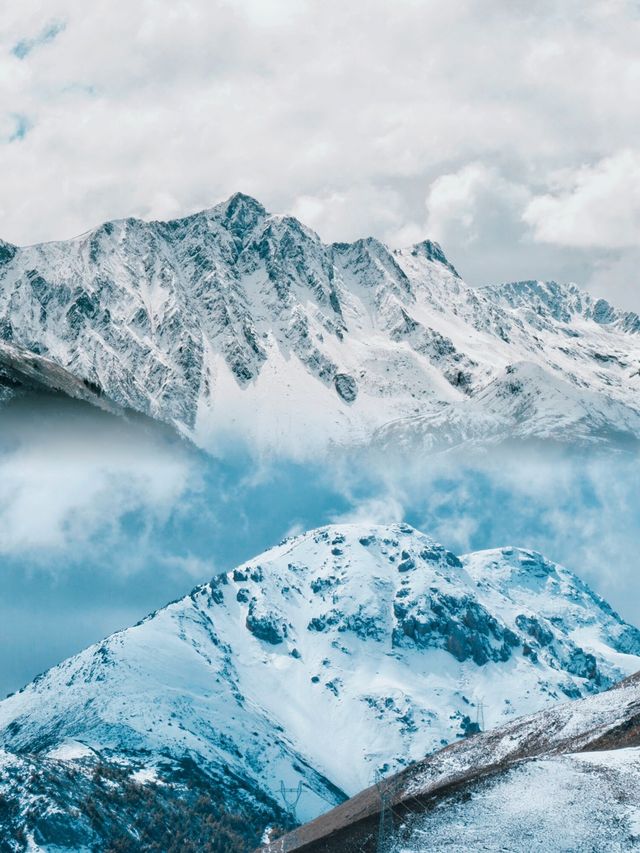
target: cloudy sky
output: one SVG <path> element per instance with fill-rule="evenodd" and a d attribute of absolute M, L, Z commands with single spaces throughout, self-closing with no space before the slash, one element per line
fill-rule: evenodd
<path fill-rule="evenodd" d="M 440 240 L 451 259 L 472 284 L 531 277 L 573 280 L 628 307 L 640 309 L 640 114 L 640 6 L 637 0 L 385 0 L 136 0 L 117 4 L 103 0 L 23 0 L 5 5 L 0 36 L 0 149 L 1 155 L 0 236 L 19 244 L 73 236 L 106 219 L 127 216 L 168 218 L 208 207 L 239 189 L 255 195 L 274 211 L 293 212 L 330 241 L 372 234 L 398 246 L 428 236 Z"/>

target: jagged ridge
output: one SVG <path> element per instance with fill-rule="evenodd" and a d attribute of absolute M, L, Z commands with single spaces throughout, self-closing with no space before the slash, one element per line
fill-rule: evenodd
<path fill-rule="evenodd" d="M 427 241 L 396 251 L 373 239 L 327 245 L 293 217 L 271 215 L 258 201 L 238 193 L 214 208 L 167 223 L 128 219 L 107 223 L 72 240 L 19 248 L 3 243 L 0 248 L 0 340 L 27 354 L 43 357 L 97 391 L 100 398 L 170 422 L 208 448 L 230 438 L 297 455 L 313 454 L 330 443 L 369 443 L 374 435 L 384 447 L 417 441 L 441 448 L 470 441 L 500 441 L 512 435 L 594 443 L 616 443 L 621 432 L 635 440 L 640 433 L 636 388 L 628 377 L 640 359 L 637 316 L 620 312 L 571 286 L 532 282 L 478 290 L 466 286 L 437 244 Z M 483 393 L 515 364 L 533 364 L 543 386 L 561 384 L 582 413 L 578 421 L 568 417 L 565 404 L 557 397 L 533 416 Z"/>

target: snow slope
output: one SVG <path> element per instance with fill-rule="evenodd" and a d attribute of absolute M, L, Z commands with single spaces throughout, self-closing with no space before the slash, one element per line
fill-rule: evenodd
<path fill-rule="evenodd" d="M 640 668 L 640 631 L 626 624 L 574 574 L 535 553 L 511 548 L 458 557 L 408 525 L 373 526 L 361 524 L 324 527 L 289 540 L 155 613 L 136 626 L 115 634 L 54 668 L 0 704 L 0 743 L 7 751 L 59 756 L 61 746 L 80 743 L 110 760 L 135 756 L 137 770 L 155 771 L 161 762 L 189 757 L 214 780 L 230 802 L 278 803 L 281 779 L 288 787 L 305 786 L 297 816 L 307 820 L 369 785 L 377 772 L 387 773 L 419 759 L 444 744 L 567 699 L 594 694 Z"/>
<path fill-rule="evenodd" d="M 465 791 L 468 796 L 444 798 L 433 811 L 426 812 L 405 828 L 406 838 L 400 837 L 395 848 L 400 853 L 418 853 L 425 851 L 509 850 L 513 853 L 528 853 L 533 850 L 577 851 L 604 850 L 619 853 L 640 848 L 640 747 L 627 749 L 578 753 L 540 758 L 517 764 L 497 777 L 482 782 Z"/>
<path fill-rule="evenodd" d="M 21 248 L 0 244 L 0 342 L 12 348 L 13 359 L 43 358 L 67 372 L 98 398 L 169 422 L 212 451 L 233 440 L 299 457 L 315 454 L 330 444 L 415 444 L 439 448 L 470 442 L 496 442 L 512 436 L 592 443 L 635 441 L 640 433 L 639 380 L 629 378 L 640 359 L 640 319 L 569 286 L 529 281 L 478 290 L 464 284 L 437 244 L 427 241 L 396 251 L 373 239 L 327 245 L 293 217 L 273 215 L 251 197 L 237 193 L 224 203 L 184 219 L 151 223 L 130 219 L 107 223 L 74 239 Z M 0 360 L 0 376 L 16 381 Z"/>

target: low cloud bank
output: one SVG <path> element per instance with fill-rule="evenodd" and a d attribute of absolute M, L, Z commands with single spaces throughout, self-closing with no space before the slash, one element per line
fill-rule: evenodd
<path fill-rule="evenodd" d="M 518 447 L 392 460 L 371 455 L 336 454 L 316 465 L 237 454 L 219 460 L 200 452 L 163 429 L 144 421 L 125 423 L 83 406 L 65 403 L 45 411 L 24 405 L 4 412 L 0 444 L 0 570 L 4 594 L 0 603 L 0 694 L 16 688 L 49 665 L 189 591 L 192 586 L 251 557 L 289 535 L 331 522 L 368 521 L 383 523 L 405 520 L 457 552 L 512 545 L 535 549 L 576 571 L 628 619 L 640 625 L 640 585 L 635 560 L 640 547 L 640 461 L 634 457 Z"/>

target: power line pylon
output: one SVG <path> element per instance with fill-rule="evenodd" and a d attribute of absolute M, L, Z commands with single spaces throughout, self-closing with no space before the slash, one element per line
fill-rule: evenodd
<path fill-rule="evenodd" d="M 290 815 L 297 826 L 298 821 L 296 811 L 303 791 L 302 781 L 300 780 L 296 788 L 286 787 L 282 779 L 280 785 L 280 795 L 283 801 L 285 809 Z M 296 829 L 294 828 L 291 832 L 287 833 L 280 841 L 280 849 L 281 853 L 286 853 L 292 844 L 295 844 L 296 838 Z"/>
<path fill-rule="evenodd" d="M 377 846 L 377 853 L 391 853 L 393 841 L 393 804 L 400 785 L 399 780 L 394 776 L 385 779 L 380 771 L 376 771 L 375 776 L 375 783 L 380 800 L 380 813 Z"/>
<path fill-rule="evenodd" d="M 297 823 L 297 818 L 296 809 L 302 794 L 302 781 L 299 781 L 297 788 L 291 788 L 285 787 L 284 781 L 281 779 L 280 788 L 280 792 L 285 808 L 291 815 L 294 821 Z"/>

